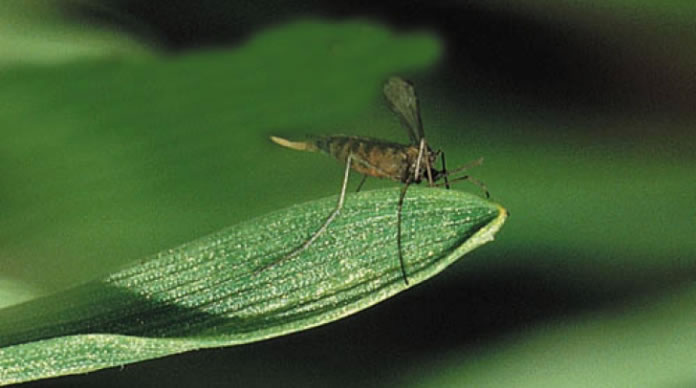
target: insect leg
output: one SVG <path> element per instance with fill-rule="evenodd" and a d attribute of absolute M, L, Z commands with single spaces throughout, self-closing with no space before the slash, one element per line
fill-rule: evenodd
<path fill-rule="evenodd" d="M 339 213 L 343 206 L 352 160 L 352 154 L 350 154 L 347 159 L 345 172 L 340 195 L 339 194 L 339 199 L 336 207 L 320 228 L 306 241 L 301 245 L 282 258 L 274 262 L 268 264 L 256 270 L 255 275 L 288 260 L 296 256 L 305 250 L 320 236 L 325 232 L 330 224 Z"/>
<path fill-rule="evenodd" d="M 428 179 L 429 186 L 431 186 L 431 188 L 434 184 L 430 162 L 430 157 L 429 154 L 425 162 L 426 167 L 426 171 Z"/>
<path fill-rule="evenodd" d="M 419 151 L 416 161 L 416 166 L 414 174 L 414 181 L 419 182 L 420 178 L 420 165 L 422 160 L 425 165 L 426 173 L 429 182 L 429 186 L 433 186 L 432 173 L 430 163 L 430 158 L 428 155 L 424 161 L 423 157 L 427 147 L 425 138 L 421 138 L 420 142 Z"/>
<path fill-rule="evenodd" d="M 416 163 L 414 175 L 414 181 L 418 182 L 420 177 L 420 166 L 425 147 L 425 140 L 423 137 L 420 142 L 419 151 L 416 161 Z"/>
<path fill-rule="evenodd" d="M 397 216 L 397 243 L 399 260 L 403 278 L 404 282 L 408 286 L 409 284 L 406 272 L 405 265 L 402 252 L 401 235 L 401 217 L 404 198 L 407 190 L 411 182 L 410 177 L 405 183 L 401 190 L 398 203 Z"/>
<path fill-rule="evenodd" d="M 442 172 L 444 176 L 445 185 L 446 189 L 450 189 L 449 182 L 448 183 L 447 173 L 448 175 L 446 168 L 445 157 L 444 152 L 440 152 L 439 150 L 439 152 L 441 156 L 442 168 Z"/>
<path fill-rule="evenodd" d="M 361 189 L 367 178 L 367 175 L 363 175 L 362 179 L 359 184 L 356 190 L 356 192 L 359 192 Z"/>

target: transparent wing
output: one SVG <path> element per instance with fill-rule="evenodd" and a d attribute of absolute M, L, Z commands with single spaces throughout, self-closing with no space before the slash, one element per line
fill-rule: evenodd
<path fill-rule="evenodd" d="M 413 144 L 418 144 L 424 136 L 417 98 L 415 92 L 413 85 L 407 81 L 399 77 L 391 77 L 385 84 L 383 90 L 390 109 L 398 115 L 404 127 L 408 130 L 410 139 Z"/>

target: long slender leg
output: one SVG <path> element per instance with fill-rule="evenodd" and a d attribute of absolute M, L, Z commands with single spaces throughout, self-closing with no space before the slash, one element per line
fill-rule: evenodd
<path fill-rule="evenodd" d="M 404 198 L 407 190 L 410 184 L 410 179 L 405 182 L 405 184 L 401 190 L 399 199 L 398 203 L 397 218 L 397 240 L 398 254 L 402 273 L 403 279 L 406 285 L 410 285 L 409 284 L 407 276 L 402 252 L 401 237 L 401 217 Z"/>
<path fill-rule="evenodd" d="M 426 171 L 426 175 L 428 180 L 428 184 L 432 187 L 434 182 L 433 179 L 432 171 L 432 167 L 430 164 L 430 154 L 428 151 L 428 154 L 425 159 L 424 162 Z M 421 149 L 419 152 L 419 158 L 420 158 L 424 155 L 423 151 L 427 148 L 425 138 L 421 139 Z M 429 152 L 429 147 L 428 150 Z"/>
<path fill-rule="evenodd" d="M 359 192 L 361 189 L 367 178 L 367 175 L 363 175 L 363 176 L 356 190 L 356 192 Z"/>
<path fill-rule="evenodd" d="M 330 224 L 339 213 L 343 206 L 352 160 L 352 154 L 350 154 L 347 159 L 343 182 L 337 206 L 321 227 L 306 241 L 301 245 L 282 258 L 274 262 L 268 264 L 255 271 L 255 273 L 259 273 L 288 260 L 296 256 L 305 250 L 320 236 L 325 232 Z"/>
<path fill-rule="evenodd" d="M 448 180 L 446 167 L 444 151 L 440 153 L 441 157 L 442 167 L 442 171 L 444 176 L 444 180 L 446 189 L 450 189 L 450 186 Z"/>
<path fill-rule="evenodd" d="M 426 143 L 424 138 L 420 140 L 419 152 L 416 161 L 414 176 L 414 181 L 418 182 L 420 178 L 420 166 L 423 155 L 425 148 Z"/>
<path fill-rule="evenodd" d="M 434 183 L 433 179 L 431 166 L 430 164 L 430 160 L 429 158 L 425 161 L 426 169 L 426 173 L 428 180 L 428 185 L 432 187 Z"/>

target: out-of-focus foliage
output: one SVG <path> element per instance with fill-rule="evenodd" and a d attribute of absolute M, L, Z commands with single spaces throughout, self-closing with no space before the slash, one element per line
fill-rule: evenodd
<path fill-rule="evenodd" d="M 0 69 L 18 65 L 53 64 L 108 57 L 123 57 L 138 58 L 151 56 L 150 49 L 144 44 L 122 33 L 95 25 L 89 25 L 68 21 L 60 11 L 59 1 L 5 0 L 0 3 Z"/>

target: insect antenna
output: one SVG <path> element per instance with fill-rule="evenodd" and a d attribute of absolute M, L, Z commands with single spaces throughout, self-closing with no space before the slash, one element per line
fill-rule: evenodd
<path fill-rule="evenodd" d="M 448 171 L 443 174 L 445 176 L 449 176 L 457 173 L 463 171 L 467 170 L 480 165 L 483 164 L 484 158 L 482 157 L 468 163 L 464 165 Z"/>
<path fill-rule="evenodd" d="M 445 186 L 449 189 L 449 184 L 458 181 L 467 180 L 476 185 L 480 187 L 484 192 L 486 198 L 490 198 L 490 194 L 488 190 L 486 185 L 481 181 L 469 175 L 465 175 L 448 180 L 447 177 L 457 173 L 462 172 L 473 167 L 483 164 L 483 157 L 475 160 L 464 165 L 449 171 L 444 171 L 444 154 L 442 154 L 443 158 L 443 172 L 440 176 L 444 178 L 445 182 L 436 184 L 433 186 L 440 187 Z"/>
<path fill-rule="evenodd" d="M 473 177 L 468 175 L 464 175 L 464 176 L 457 177 L 449 181 L 449 183 L 457 182 L 458 181 L 467 180 L 476 185 L 483 190 L 484 194 L 487 199 L 490 198 L 490 194 L 488 190 L 486 185 L 481 181 Z M 440 183 L 435 185 L 437 187 L 441 187 L 446 185 L 448 183 Z"/>

